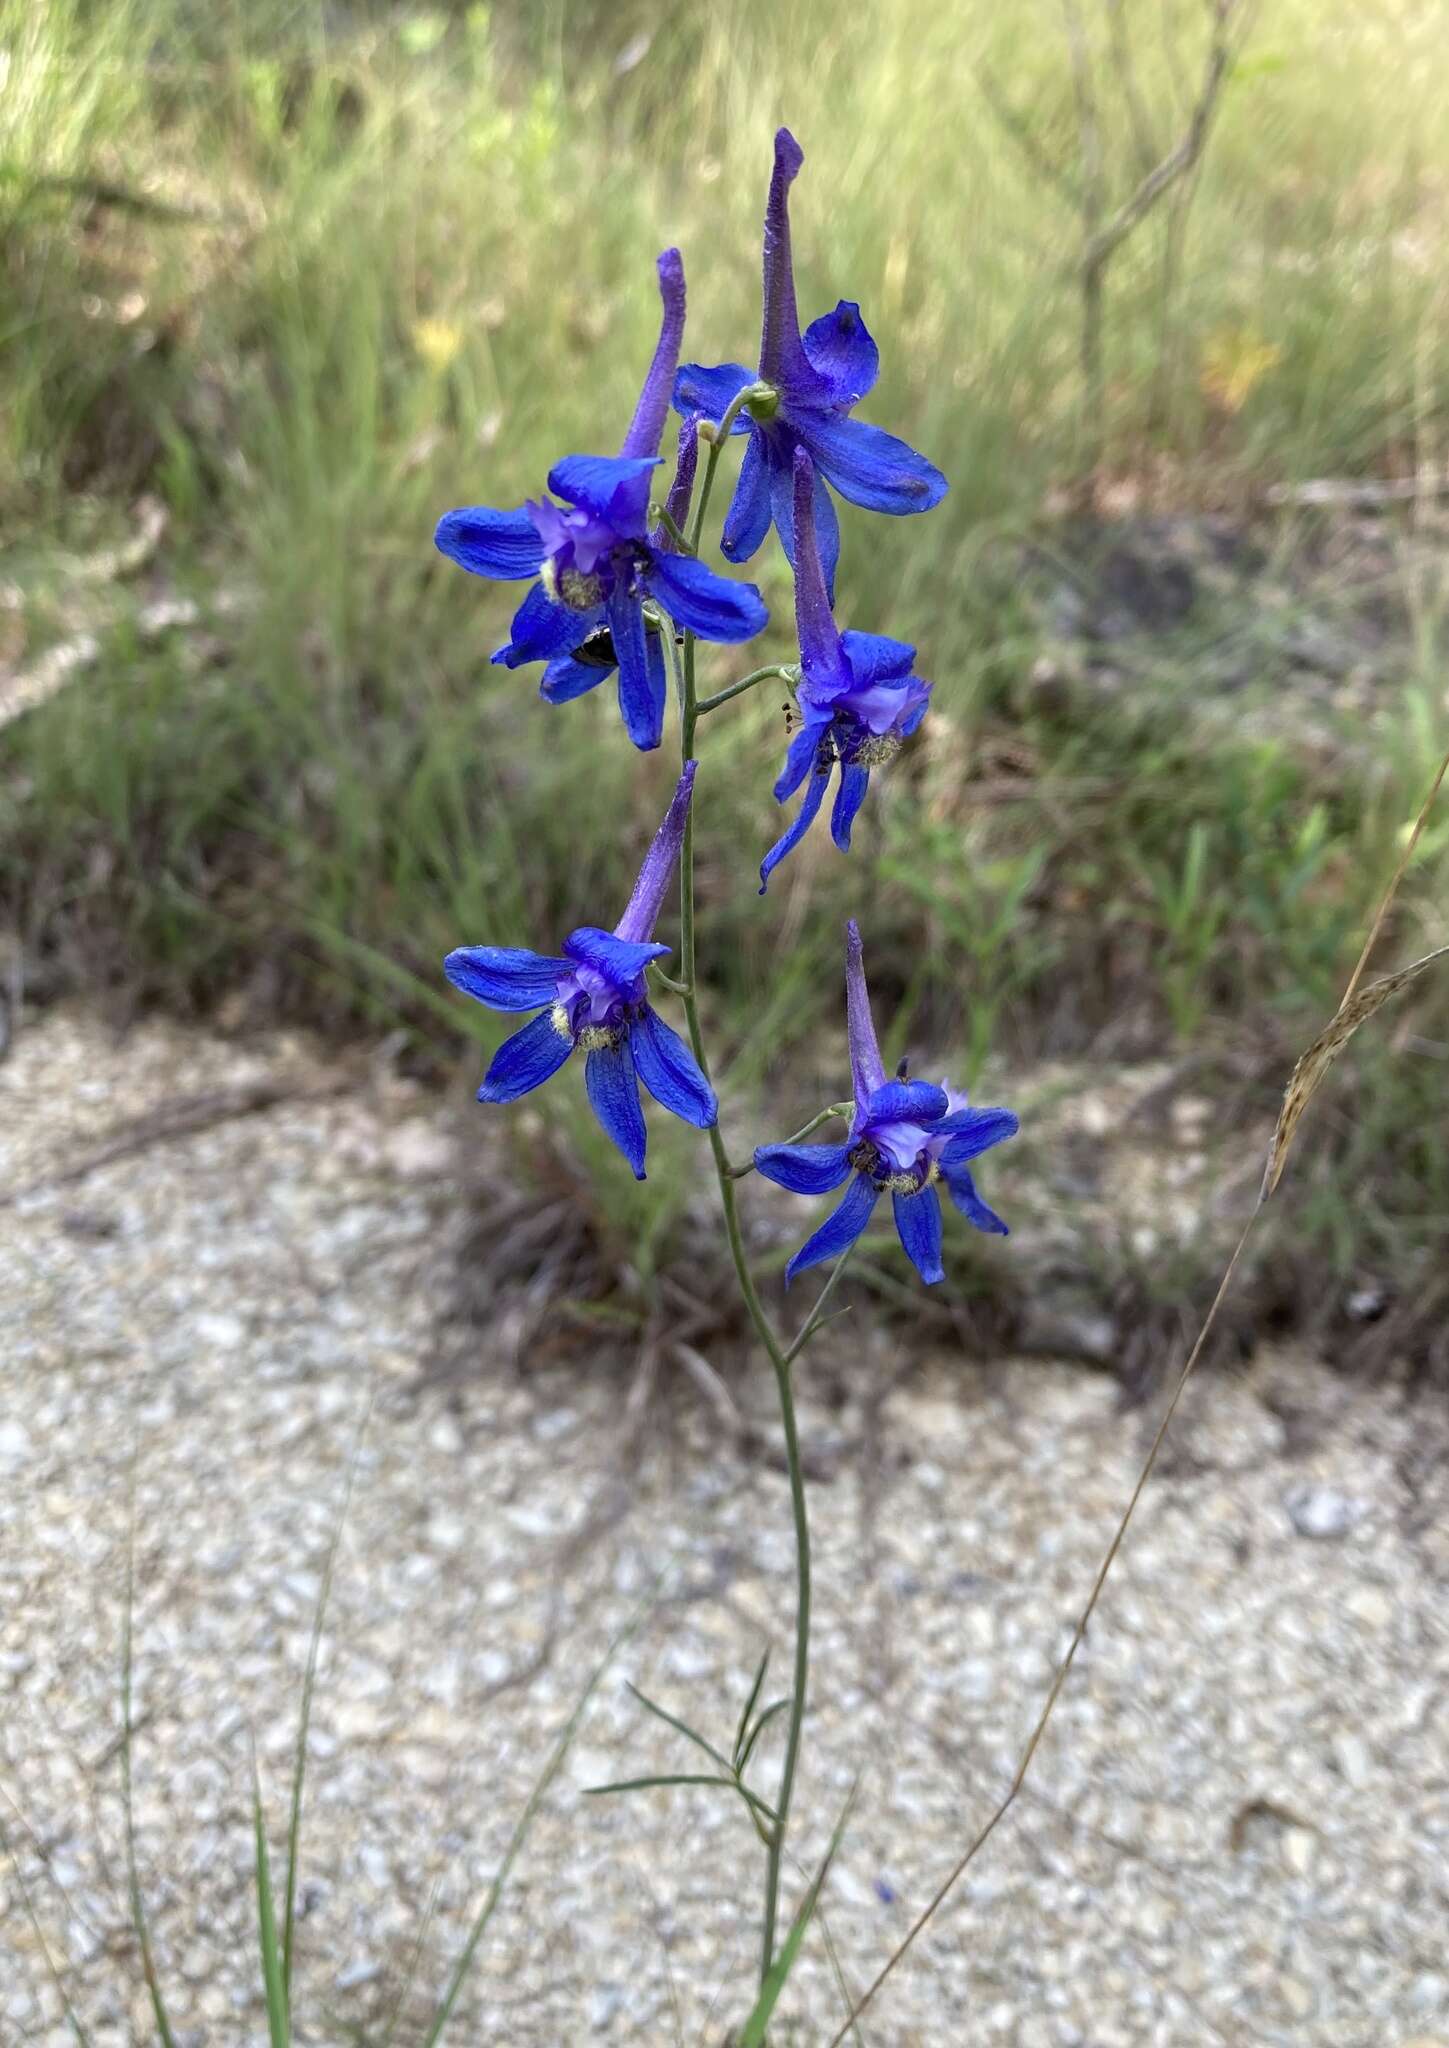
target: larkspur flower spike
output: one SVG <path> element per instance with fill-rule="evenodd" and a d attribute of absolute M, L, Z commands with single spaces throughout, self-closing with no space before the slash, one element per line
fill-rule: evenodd
<path fill-rule="evenodd" d="M 775 1145 L 755 1150 L 755 1170 L 780 1186 L 800 1194 L 825 1194 L 849 1183 L 843 1201 L 787 1263 L 786 1284 L 800 1271 L 843 1254 L 864 1231 L 882 1194 L 890 1192 L 900 1242 L 924 1282 L 931 1284 L 942 1280 L 942 1212 L 935 1187 L 942 1184 L 955 1207 L 979 1230 L 1006 1235 L 1007 1226 L 978 1195 L 968 1162 L 1018 1131 L 1018 1117 L 1005 1108 L 971 1108 L 964 1094 L 924 1082 L 886 1078 L 871 1016 L 859 929 L 853 919 L 847 926 L 847 1014 L 854 1108 L 849 1138 L 839 1146 Z"/>
<path fill-rule="evenodd" d="M 676 370 L 685 317 L 685 274 L 678 250 L 670 249 L 657 260 L 663 315 L 659 340 L 628 432 L 618 457 L 569 455 L 548 472 L 548 495 L 510 512 L 474 505 L 445 513 L 435 535 L 437 548 L 472 573 L 504 581 L 537 578 L 514 617 L 509 641 L 491 659 L 510 668 L 538 661 L 546 663 L 540 693 L 551 704 L 567 702 L 593 689 L 617 669 L 620 711 L 630 738 L 642 750 L 660 745 L 666 696 L 666 660 L 660 625 L 644 608 L 647 599 L 670 620 L 706 640 L 729 643 L 750 639 L 766 624 L 767 613 L 755 586 L 722 578 L 692 556 L 678 553 L 665 530 L 647 531 L 651 485 Z"/>
<path fill-rule="evenodd" d="M 778 130 L 764 226 L 762 333 L 757 371 L 735 362 L 711 367 L 687 363 L 675 378 L 674 403 L 682 413 L 698 412 L 717 423 L 745 387 L 763 387 L 736 418 L 731 432 L 749 437 L 737 487 L 724 524 L 721 547 L 727 559 L 740 563 L 753 557 L 773 522 L 791 563 L 795 558 L 793 460 L 796 448 L 807 448 L 815 464 L 814 508 L 826 588 L 832 595 L 839 548 L 839 524 L 826 484 L 865 509 L 896 515 L 924 512 L 939 503 L 948 486 L 940 471 L 902 440 L 849 415 L 877 381 L 878 351 L 855 302 L 844 300 L 801 333 L 796 304 L 789 221 L 789 189 L 803 162 L 803 153 L 789 130 Z"/>
<path fill-rule="evenodd" d="M 800 719 L 773 794 L 782 803 L 805 782 L 805 794 L 795 820 L 765 856 L 760 869 L 762 895 L 775 868 L 799 843 L 815 819 L 837 764 L 841 774 L 831 817 L 831 834 L 839 850 L 848 851 L 854 819 L 868 790 L 871 770 L 890 761 L 924 718 L 932 686 L 913 674 L 915 648 L 892 638 L 836 629 L 816 542 L 814 476 L 809 454 L 798 448 L 794 458 L 796 560 L 794 570 L 801 677 L 798 693 Z"/>
<path fill-rule="evenodd" d="M 443 968 L 453 984 L 491 1009 L 506 1012 L 536 1010 L 541 1013 L 498 1048 L 479 1091 L 479 1101 L 506 1104 L 534 1090 L 559 1070 L 577 1048 L 586 1053 L 585 1086 L 599 1122 L 641 1181 L 645 1178 L 646 1131 L 638 1083 L 672 1114 L 697 1127 L 708 1128 L 718 1116 L 715 1095 L 688 1046 L 655 1012 L 646 997 L 647 964 L 672 950 L 652 939 L 664 897 L 676 875 L 696 767 L 688 761 L 664 819 L 647 854 L 623 916 L 612 932 L 585 926 L 570 933 L 559 956 L 543 956 L 521 948 L 461 947 L 448 955 Z"/>

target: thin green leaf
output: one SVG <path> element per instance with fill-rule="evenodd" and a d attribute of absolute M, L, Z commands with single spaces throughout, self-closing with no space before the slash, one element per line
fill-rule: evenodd
<path fill-rule="evenodd" d="M 856 1795 L 853 1786 L 819 1869 L 795 1916 L 786 1939 L 763 1981 L 759 1995 L 739 2037 L 739 2048 L 762 2048 L 769 2022 L 794 1963 L 815 1910 L 826 1878 L 845 1831 Z"/>
<path fill-rule="evenodd" d="M 0 1816 L 0 1848 L 11 1863 L 27 1916 L 53 1986 L 61 2002 L 65 2017 L 77 2042 L 77 2048 L 90 2048 L 90 2041 L 70 1998 L 63 1978 L 46 1939 L 18 1853 L 12 1844 L 4 1820 Z"/>
<path fill-rule="evenodd" d="M 728 1773 L 732 1768 L 731 1762 L 702 1735 L 697 1731 L 644 1694 L 633 1684 L 626 1681 L 627 1689 L 646 1710 L 684 1736 Z"/>
<path fill-rule="evenodd" d="M 751 1717 L 763 1686 L 768 1667 L 770 1653 L 768 1645 L 763 1654 L 752 1685 L 739 1719 L 732 1752 L 735 1768 L 739 1769 L 741 1765 L 741 1753 L 746 1737 Z"/>
<path fill-rule="evenodd" d="M 501 1897 L 503 1888 L 546 1794 L 562 1766 L 585 1711 L 597 1687 L 625 1643 L 634 1634 L 648 1609 L 643 1607 L 613 1640 L 582 1692 L 514 1828 L 497 1871 L 475 1919 L 465 1945 L 421 2048 L 437 2048 L 482 1938 Z"/>
<path fill-rule="evenodd" d="M 707 1774 L 662 1774 L 585 1788 L 585 1796 L 602 1796 L 664 1787 L 699 1786 L 717 1787 L 738 1795 L 745 1803 L 773 1825 L 777 1819 L 775 1811 L 761 1798 L 732 1776 L 723 1778 Z"/>
<path fill-rule="evenodd" d="M 255 1871 L 262 1970 L 271 2048 L 290 2048 L 290 2027 L 287 1991 L 279 1945 L 259 1778 L 255 1756 L 253 1760 Z"/>
<path fill-rule="evenodd" d="M 310 1722 L 324 1623 L 342 1531 L 347 1517 L 361 1449 L 371 1410 L 369 1399 L 348 1466 L 342 1502 L 326 1554 L 314 1617 L 304 1678 L 293 1771 L 288 1832 L 282 1960 L 283 1983 L 290 2008 L 296 1924 L 296 1901 L 300 1856 L 300 1831 Z"/>
<path fill-rule="evenodd" d="M 749 1736 L 739 1760 L 737 1768 L 742 1772 L 747 1765 L 761 1734 L 770 1721 L 788 1708 L 791 1703 L 791 1696 L 786 1696 L 774 1702 L 762 1712 Z"/>
<path fill-rule="evenodd" d="M 135 1512 L 134 1463 L 131 1478 L 127 1557 L 122 1636 L 122 1737 L 120 1757 L 129 1903 L 145 1981 L 162 2048 L 176 2048 L 154 1958 L 140 1885 L 135 1836 L 132 1767 L 133 1716 L 132 1707 Z"/>

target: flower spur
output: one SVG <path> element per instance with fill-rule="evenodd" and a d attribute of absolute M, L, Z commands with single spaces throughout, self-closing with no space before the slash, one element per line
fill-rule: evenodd
<path fill-rule="evenodd" d="M 789 224 L 789 189 L 803 162 L 803 153 L 789 129 L 778 130 L 764 226 L 762 333 L 757 371 L 737 363 L 682 366 L 674 383 L 674 404 L 683 413 L 698 412 L 717 424 L 742 392 L 750 392 L 730 431 L 750 437 L 720 543 L 726 559 L 743 563 L 755 554 L 773 522 L 788 558 L 794 562 L 793 457 L 798 446 L 808 449 L 815 463 L 814 503 L 826 585 L 832 593 L 839 548 L 838 520 L 826 483 L 861 508 L 896 515 L 924 512 L 938 504 L 948 488 L 946 479 L 926 458 L 886 431 L 850 417 L 853 407 L 873 388 L 878 373 L 879 353 L 855 302 L 843 300 L 800 334 Z"/>
<path fill-rule="evenodd" d="M 853 919 L 847 926 L 847 1019 L 855 1110 L 848 1139 L 838 1146 L 776 1145 L 756 1149 L 753 1164 L 764 1177 L 797 1194 L 823 1194 L 850 1183 L 842 1202 L 787 1263 L 786 1285 L 798 1272 L 846 1252 L 864 1231 L 882 1194 L 890 1192 L 899 1240 L 923 1281 L 929 1284 L 942 1280 L 942 1213 L 935 1184 L 942 1183 L 955 1207 L 979 1230 L 1005 1235 L 1008 1227 L 978 1195 L 968 1162 L 1018 1131 L 1018 1117 L 1005 1108 L 971 1108 L 964 1094 L 900 1076 L 887 1080 L 871 1016 L 859 930 Z"/>
<path fill-rule="evenodd" d="M 496 1012 L 537 1010 L 541 1013 L 498 1048 L 479 1091 L 479 1101 L 506 1104 L 534 1090 L 558 1071 L 577 1047 L 586 1053 L 585 1087 L 601 1126 L 625 1156 L 637 1179 L 645 1179 L 646 1128 L 638 1088 L 640 1082 L 663 1107 L 695 1127 L 707 1128 L 717 1120 L 716 1097 L 685 1042 L 655 1013 L 646 996 L 647 965 L 672 949 L 651 939 L 666 891 L 675 877 L 697 764 L 688 761 L 667 812 L 644 861 L 624 914 L 612 933 L 591 926 L 577 929 L 564 941 L 561 956 L 543 956 L 528 950 L 483 946 L 458 948 L 447 956 L 443 969 L 453 984 Z"/>
<path fill-rule="evenodd" d="M 659 340 L 628 432 L 618 457 L 567 455 L 547 475 L 549 495 L 510 511 L 478 506 L 450 510 L 438 523 L 437 547 L 471 573 L 502 580 L 537 578 L 514 617 L 509 641 L 491 659 L 510 668 L 541 660 L 546 664 L 539 693 L 550 703 L 566 702 L 591 690 L 617 669 L 619 708 L 631 741 L 643 750 L 660 744 L 666 695 L 666 660 L 659 623 L 645 612 L 646 601 L 704 640 L 730 643 L 750 639 L 762 629 L 768 616 L 755 586 L 722 578 L 692 556 L 675 552 L 666 531 L 647 531 L 652 476 L 668 411 L 685 319 L 685 274 L 678 250 L 666 250 L 657 261 L 663 313 Z"/>

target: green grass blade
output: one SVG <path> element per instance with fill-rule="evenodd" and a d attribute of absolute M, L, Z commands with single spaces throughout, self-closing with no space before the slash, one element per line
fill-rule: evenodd
<path fill-rule="evenodd" d="M 139 1878 L 135 1836 L 132 1761 L 134 1724 L 132 1708 L 135 1514 L 134 1466 L 132 1472 L 122 1638 L 122 1738 L 120 1755 L 129 1905 L 143 1972 L 162 2048 L 176 2048 L 151 1944 Z"/>
<path fill-rule="evenodd" d="M 742 1772 L 748 1763 L 761 1734 L 770 1722 L 790 1706 L 792 1696 L 784 1696 L 774 1702 L 762 1712 L 750 1733 L 736 1767 Z"/>
<path fill-rule="evenodd" d="M 506 1847 L 496 1875 L 490 1885 L 421 2048 L 437 2048 L 473 1962 L 478 1947 L 500 1899 L 512 1867 L 524 1845 L 540 1807 L 564 1761 L 588 1705 L 607 1670 L 643 1620 L 646 1609 L 642 1609 L 615 1638 L 587 1682 L 527 1800 Z"/>
<path fill-rule="evenodd" d="M 349 1509 L 359 1458 L 371 1411 L 369 1399 L 348 1466 L 342 1502 L 326 1554 L 313 1623 L 304 1678 L 292 1781 L 288 1834 L 282 1954 L 283 1985 L 290 2010 L 296 1922 L 296 1899 L 299 1871 L 301 1821 L 310 1721 L 323 1629 L 340 1542 Z"/>
<path fill-rule="evenodd" d="M 741 1768 L 742 1752 L 751 1717 L 760 1694 L 767 1672 L 770 1652 L 767 1646 L 762 1656 L 754 1681 L 739 1718 L 732 1753 L 736 1769 Z"/>
<path fill-rule="evenodd" d="M 585 1796 L 598 1797 L 664 1787 L 703 1786 L 719 1788 L 738 1796 L 750 1807 L 773 1825 L 777 1818 L 775 1812 L 764 1800 L 731 1777 L 722 1778 L 709 1774 L 678 1773 L 647 1776 L 585 1788 Z"/>
<path fill-rule="evenodd" d="M 72 2003 L 63 1978 L 48 1943 L 17 1851 L 11 1842 L 3 1817 L 0 1815 L 0 1849 L 11 1863 L 27 1917 L 53 1987 L 59 1999 L 78 2048 L 90 2048 L 90 2039 Z"/>
<path fill-rule="evenodd" d="M 272 1889 L 259 1777 L 254 1755 L 253 1760 L 255 1871 L 262 1970 L 271 2048 L 290 2048 L 290 2025 L 287 1988 L 285 1984 Z"/>
<path fill-rule="evenodd" d="M 631 1683 L 626 1688 L 647 1711 L 685 1737 L 728 1773 L 732 1768 L 731 1762 L 701 1734 L 679 1718 L 644 1694 Z"/>
<path fill-rule="evenodd" d="M 844 1834 L 857 1792 L 853 1786 L 819 1869 L 795 1916 L 785 1941 L 763 1981 L 759 1995 L 739 2037 L 739 2048 L 762 2048 L 769 2022 L 798 1954 L 806 1932 L 813 1917 L 827 1876 Z"/>

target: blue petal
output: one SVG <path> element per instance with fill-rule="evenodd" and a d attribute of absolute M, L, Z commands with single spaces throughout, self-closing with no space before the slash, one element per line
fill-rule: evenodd
<path fill-rule="evenodd" d="M 833 312 L 814 321 L 804 332 L 803 345 L 813 367 L 829 384 L 836 404 L 848 409 L 873 388 L 878 375 L 879 359 L 878 348 L 860 316 L 859 303 L 841 300 Z"/>
<path fill-rule="evenodd" d="M 677 624 L 711 642 L 734 643 L 754 637 L 766 624 L 769 616 L 755 585 L 724 579 L 696 558 L 675 554 L 656 554 L 643 579 L 650 593 Z"/>
<path fill-rule="evenodd" d="M 849 851 L 853 822 L 869 787 L 869 769 L 856 765 L 843 766 L 832 813 L 831 830 L 833 841 L 841 851 Z"/>
<path fill-rule="evenodd" d="M 777 439 L 769 444 L 771 452 L 769 471 L 772 516 L 788 561 L 795 567 L 794 514 L 794 442 L 788 438 L 782 442 Z M 840 550 L 840 533 L 838 516 L 822 475 L 817 471 L 813 484 L 812 498 L 817 544 L 827 597 L 833 605 L 835 580 Z"/>
<path fill-rule="evenodd" d="M 809 1267 L 838 1256 L 856 1241 L 870 1220 L 879 1192 L 868 1176 L 857 1174 L 843 1200 L 827 1220 L 794 1255 L 786 1267 L 785 1280 L 787 1287 L 796 1275 Z"/>
<path fill-rule="evenodd" d="M 933 685 L 927 682 L 920 685 L 923 694 L 900 722 L 897 728 L 900 737 L 904 739 L 913 735 L 922 722 L 926 714 Z"/>
<path fill-rule="evenodd" d="M 555 704 L 571 701 L 596 687 L 612 673 L 616 664 L 612 661 L 586 661 L 567 654 L 550 659 L 540 683 L 539 695 L 547 702 Z"/>
<path fill-rule="evenodd" d="M 803 410 L 792 414 L 792 424 L 822 473 L 844 497 L 863 508 L 896 515 L 924 512 L 939 503 L 948 488 L 946 479 L 931 463 L 901 440 L 879 428 L 845 416 Z"/>
<path fill-rule="evenodd" d="M 715 1094 L 686 1042 L 646 1004 L 631 1026 L 630 1036 L 638 1079 L 659 1104 L 684 1121 L 698 1128 L 708 1128 L 717 1121 L 718 1106 Z"/>
<path fill-rule="evenodd" d="M 856 682 L 863 689 L 879 682 L 900 681 L 912 672 L 916 655 L 915 647 L 889 637 L 869 634 L 847 629 L 841 637 Z"/>
<path fill-rule="evenodd" d="M 645 1179 L 646 1126 L 639 1097 L 629 1040 L 626 1036 L 617 1046 L 596 1049 L 587 1054 L 586 1085 L 589 1100 L 605 1132 L 620 1149 L 638 1180 Z"/>
<path fill-rule="evenodd" d="M 768 531 L 771 521 L 770 479 L 764 451 L 766 445 L 763 434 L 757 430 L 752 435 L 746 448 L 739 475 L 722 530 L 720 548 L 727 560 L 738 563 L 749 559 L 758 549 Z"/>
<path fill-rule="evenodd" d="M 795 792 L 815 762 L 820 740 L 830 721 L 828 716 L 808 716 L 790 742 L 783 768 L 773 787 L 773 794 L 777 802 L 783 803 Z"/>
<path fill-rule="evenodd" d="M 444 960 L 444 972 L 453 985 L 492 1009 L 505 1012 L 523 1012 L 551 1005 L 556 1001 L 557 982 L 571 971 L 566 959 L 541 956 L 531 950 L 480 946 L 454 949 Z"/>
<path fill-rule="evenodd" d="M 554 1027 L 550 1013 L 546 1011 L 502 1044 L 491 1062 L 478 1093 L 479 1101 L 495 1103 L 511 1102 L 541 1085 L 567 1060 L 574 1048 L 573 1037 L 558 1033 Z"/>
<path fill-rule="evenodd" d="M 661 744 L 666 691 L 663 648 L 658 635 L 646 631 L 640 600 L 621 583 L 616 585 L 608 600 L 607 613 L 618 663 L 618 694 L 620 711 L 630 740 L 641 750 L 653 750 Z"/>
<path fill-rule="evenodd" d="M 435 531 L 435 546 L 471 573 L 502 580 L 522 579 L 537 575 L 544 555 L 542 541 L 526 510 L 504 511 L 486 507 L 465 507 L 446 512 Z"/>
<path fill-rule="evenodd" d="M 833 605 L 836 575 L 841 545 L 839 520 L 835 505 L 823 477 L 816 475 L 813 498 L 817 545 L 821 561 L 827 592 Z"/>
<path fill-rule="evenodd" d="M 581 613 L 550 601 L 541 583 L 536 583 L 529 592 L 513 618 L 509 643 L 494 654 L 492 660 L 510 668 L 572 652 L 598 623 L 598 613 Z"/>
<path fill-rule="evenodd" d="M 903 1121 L 933 1125 L 948 1113 L 949 1105 L 944 1090 L 928 1082 L 891 1079 L 872 1092 L 865 1106 L 866 1122 Z M 565 952 L 570 951 L 566 941 Z"/>
<path fill-rule="evenodd" d="M 952 1134 L 941 1155 L 942 1166 L 964 1163 L 1016 1134 L 1019 1129 L 1019 1120 L 1016 1114 L 1004 1108 L 992 1107 L 968 1107 L 953 1113 L 934 1126 L 934 1135 Z"/>
<path fill-rule="evenodd" d="M 673 949 L 657 942 L 635 942 L 619 939 L 612 933 L 599 928 L 584 927 L 573 930 L 563 943 L 563 952 L 571 962 L 591 968 L 622 989 L 636 981 L 651 960 L 667 955 Z"/>
<path fill-rule="evenodd" d="M 923 1281 L 927 1284 L 938 1283 L 944 1276 L 941 1258 L 942 1244 L 942 1218 L 939 1201 L 933 1187 L 928 1186 L 913 1194 L 896 1193 L 893 1197 L 894 1218 L 901 1243 Z"/>
<path fill-rule="evenodd" d="M 948 1164 L 944 1156 L 941 1162 L 942 1177 L 954 1206 L 978 1229 L 993 1234 L 1008 1235 L 1008 1225 L 979 1197 L 971 1173 L 964 1164 Z"/>
<path fill-rule="evenodd" d="M 742 365 L 731 363 L 712 367 L 690 364 L 682 365 L 676 376 L 673 394 L 673 405 L 681 414 L 700 413 L 717 424 L 741 389 L 756 381 L 756 372 Z M 743 408 L 731 427 L 734 434 L 748 433 L 751 423 Z"/>
<path fill-rule="evenodd" d="M 807 786 L 800 810 L 785 833 L 766 854 L 760 866 L 761 884 L 759 893 L 763 895 L 766 891 L 770 874 L 800 841 L 808 830 L 819 810 L 829 778 L 828 766 L 824 771 L 817 770 Z"/>
<path fill-rule="evenodd" d="M 772 1182 L 797 1194 L 816 1195 L 832 1191 L 842 1183 L 850 1170 L 848 1142 L 838 1146 L 820 1145 L 811 1146 L 783 1144 L 756 1148 L 753 1156 L 756 1170 Z"/>
<path fill-rule="evenodd" d="M 574 455 L 563 458 L 548 474 L 548 489 L 580 507 L 624 537 L 643 537 L 653 471 L 661 457 L 606 457 Z"/>

